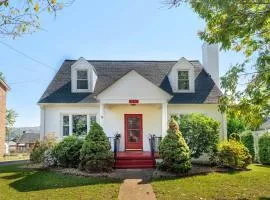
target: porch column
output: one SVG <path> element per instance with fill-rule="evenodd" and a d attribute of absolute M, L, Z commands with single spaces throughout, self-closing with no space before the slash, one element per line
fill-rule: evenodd
<path fill-rule="evenodd" d="M 164 138 L 167 133 L 167 122 L 168 124 L 167 115 L 167 103 L 162 103 L 162 137 Z"/>
<path fill-rule="evenodd" d="M 102 128 L 104 128 L 104 104 L 102 103 L 100 103 L 100 108 L 99 119 L 99 123 Z"/>

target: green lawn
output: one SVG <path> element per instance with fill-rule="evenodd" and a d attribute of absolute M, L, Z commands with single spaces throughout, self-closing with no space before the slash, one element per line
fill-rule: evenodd
<path fill-rule="evenodd" d="M 8 199 L 6 200 L 21 199 L 33 200 L 37 199 L 54 200 L 62 199 L 66 200 L 73 199 L 117 199 L 120 185 L 120 183 L 118 182 L 103 178 L 90 178 L 71 176 L 59 174 L 59 173 L 43 171 L 27 170 L 20 168 L 20 165 L 11 165 L 9 166 L 0 166 L 0 200 Z"/>
<path fill-rule="evenodd" d="M 188 200 L 197 199 L 202 200 L 206 199 L 225 200 L 231 200 L 235 199 L 240 200 L 256 199 L 265 200 L 270 200 L 270 167 L 259 165 L 252 165 L 249 167 L 250 171 L 239 172 L 223 173 L 212 173 L 207 175 L 203 175 L 190 177 L 167 180 L 153 180 L 152 185 L 158 199 L 175 199 Z"/>

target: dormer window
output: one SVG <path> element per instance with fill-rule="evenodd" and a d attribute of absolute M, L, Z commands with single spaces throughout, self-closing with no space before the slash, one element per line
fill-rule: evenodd
<path fill-rule="evenodd" d="M 77 90 L 88 90 L 89 88 L 88 72 L 88 70 L 77 70 Z"/>
<path fill-rule="evenodd" d="M 189 85 L 189 71 L 187 70 L 180 70 L 182 71 L 178 71 L 178 90 L 189 90 L 190 86 Z"/>

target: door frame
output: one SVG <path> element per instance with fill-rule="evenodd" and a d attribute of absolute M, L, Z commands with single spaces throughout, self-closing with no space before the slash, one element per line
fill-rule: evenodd
<path fill-rule="evenodd" d="M 124 114 L 124 132 L 125 146 L 125 150 L 136 150 L 141 151 L 139 150 L 143 151 L 143 114 Z M 127 147 L 128 143 L 128 139 L 127 135 L 128 129 L 128 120 L 126 120 L 130 117 L 139 117 L 140 119 L 140 128 L 141 126 L 140 133 L 140 140 L 139 144 L 140 148 L 136 149 L 137 148 L 132 149 L 128 149 Z"/>

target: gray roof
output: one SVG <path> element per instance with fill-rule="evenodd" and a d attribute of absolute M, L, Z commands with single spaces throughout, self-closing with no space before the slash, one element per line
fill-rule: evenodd
<path fill-rule="evenodd" d="M 40 139 L 40 134 L 38 133 L 23 133 L 18 140 L 17 143 L 24 144 L 35 143 L 36 141 Z"/>
<path fill-rule="evenodd" d="M 98 78 L 93 93 L 71 93 L 71 67 L 77 60 L 65 60 L 52 81 L 40 99 L 38 103 L 94 103 L 98 102 L 96 96 L 126 74 L 132 70 L 134 70 L 157 86 L 166 91 L 173 96 L 169 103 L 174 104 L 184 104 L 217 103 L 219 98 L 222 94 L 221 92 L 209 75 L 205 71 L 199 61 L 188 61 L 194 66 L 195 72 L 195 93 L 173 93 L 167 74 L 168 75 L 171 69 L 178 61 L 124 61 L 90 60 L 87 61 L 95 68 Z"/>

